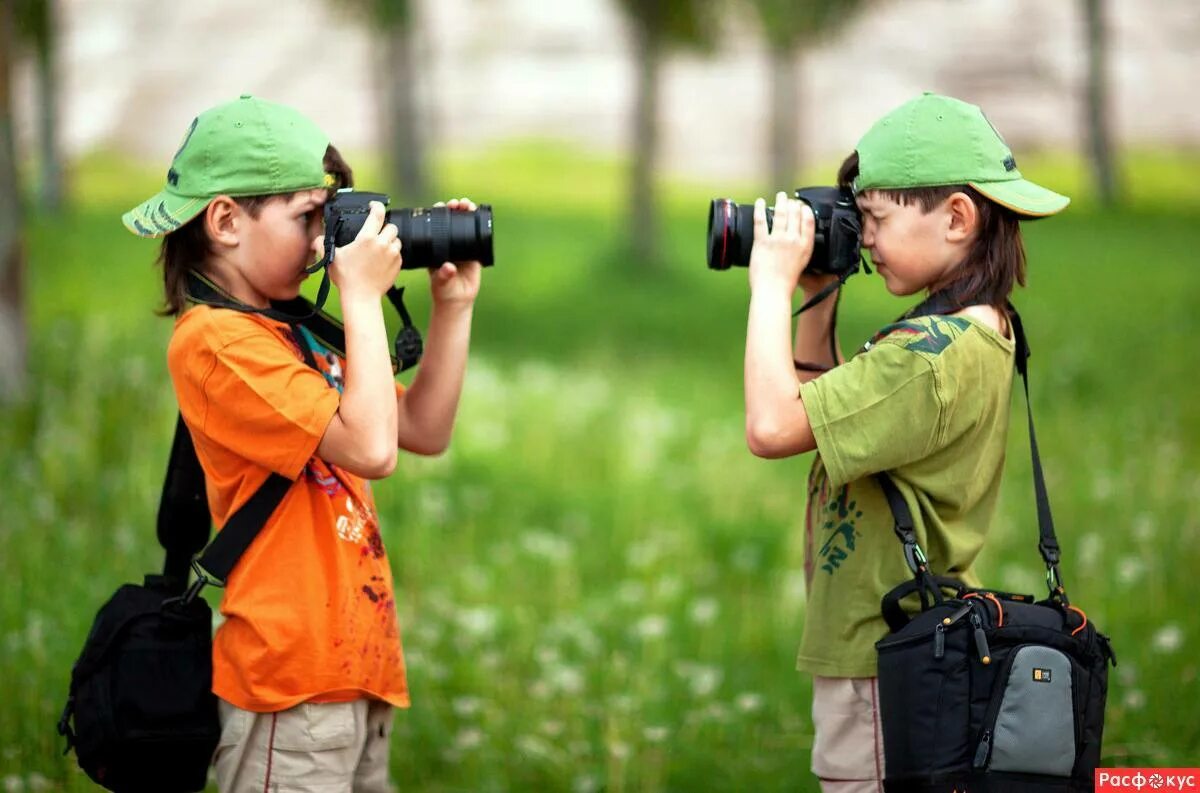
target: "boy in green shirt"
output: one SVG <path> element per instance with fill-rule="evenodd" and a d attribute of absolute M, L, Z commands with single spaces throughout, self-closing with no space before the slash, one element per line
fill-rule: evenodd
<path fill-rule="evenodd" d="M 910 576 L 887 501 L 873 474 L 887 471 L 913 512 L 919 542 L 933 568 L 977 584 L 971 569 L 993 519 L 1003 468 L 1015 352 L 1005 306 L 1015 283 L 1024 284 L 1025 258 L 1018 221 L 1055 214 L 1070 201 L 1023 178 L 1007 145 L 977 106 L 927 93 L 886 114 L 867 132 L 839 172 L 839 185 L 853 189 L 863 218 L 863 243 L 890 293 L 903 297 L 923 291 L 941 307 L 929 315 L 919 307 L 882 330 L 847 362 L 830 338 L 835 300 L 826 300 L 800 316 L 793 347 L 790 336 L 791 299 L 798 286 L 807 300 L 832 282 L 833 276 L 804 274 L 812 252 L 814 220 L 807 206 L 778 194 L 773 227 L 768 233 L 763 199 L 755 206 L 755 238 L 750 265 L 751 292 L 745 361 L 746 434 L 751 451 L 774 459 L 817 450 L 808 482 L 805 567 L 808 605 L 797 667 L 814 675 L 812 770 L 826 792 L 881 791 L 884 772 L 877 700 L 875 643 L 888 632 L 879 610 L 882 595 Z"/>

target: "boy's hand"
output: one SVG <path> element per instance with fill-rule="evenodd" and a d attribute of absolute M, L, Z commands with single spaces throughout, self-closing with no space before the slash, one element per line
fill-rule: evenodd
<path fill-rule="evenodd" d="M 469 305 L 475 300 L 479 290 L 482 265 L 477 260 L 456 264 L 449 262 L 443 263 L 439 269 L 430 269 L 432 298 L 435 303 L 446 305 L 452 304 Z M 459 199 L 452 199 L 446 203 L 439 202 L 434 206 L 446 206 L 452 211 L 475 211 L 476 205 L 466 197 Z"/>
<path fill-rule="evenodd" d="M 394 284 L 402 265 L 401 250 L 397 227 L 393 224 L 384 225 L 385 210 L 381 202 L 371 201 L 369 214 L 353 242 L 337 250 L 333 263 L 329 267 L 331 279 L 341 293 L 351 295 L 358 294 L 378 299 Z"/>
<path fill-rule="evenodd" d="M 756 199 L 754 211 L 754 240 L 749 267 L 749 276 L 752 291 L 757 288 L 775 288 L 784 290 L 788 295 L 795 291 L 801 275 L 811 259 L 815 224 L 811 209 L 807 204 L 795 199 L 789 199 L 786 193 L 778 192 L 773 223 L 769 231 L 766 220 L 766 205 L 763 199 Z"/>

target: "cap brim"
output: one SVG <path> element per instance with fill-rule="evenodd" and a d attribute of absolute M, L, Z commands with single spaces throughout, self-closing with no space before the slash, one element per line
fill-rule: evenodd
<path fill-rule="evenodd" d="M 179 228 L 204 210 L 212 198 L 187 197 L 174 194 L 164 190 L 123 215 L 122 220 L 126 228 L 133 233 L 143 237 L 152 238 L 161 237 Z"/>
<path fill-rule="evenodd" d="M 970 186 L 997 203 L 1019 214 L 1030 217 L 1046 217 L 1060 212 L 1070 203 L 1070 199 L 1025 179 L 1018 179 L 1009 181 L 984 183 L 970 182 Z"/>

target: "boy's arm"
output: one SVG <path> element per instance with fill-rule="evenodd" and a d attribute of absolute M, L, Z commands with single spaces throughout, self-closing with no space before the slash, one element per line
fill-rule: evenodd
<path fill-rule="evenodd" d="M 398 419 L 396 445 L 408 451 L 425 455 L 435 455 L 445 451 L 450 442 L 464 378 L 469 344 L 474 302 L 479 290 L 482 265 L 478 262 L 466 262 L 457 266 L 449 262 L 430 272 L 433 303 L 427 341 L 420 367 L 411 387 L 396 398 Z M 447 202 L 446 206 L 453 211 L 474 211 L 477 205 L 464 198 Z"/>
<path fill-rule="evenodd" d="M 396 441 L 399 447 L 418 454 L 433 455 L 442 453 L 448 446 L 452 432 L 464 378 L 471 327 L 473 304 L 435 304 L 432 309 L 427 341 L 418 372 L 410 388 L 397 398 L 398 430 Z"/>
<path fill-rule="evenodd" d="M 346 363 L 345 384 L 337 411 L 328 425 L 317 449 L 317 457 L 362 477 L 373 479 L 386 477 L 395 469 L 396 449 L 392 441 L 396 433 L 397 415 L 388 344 L 380 301 L 382 294 L 394 280 L 401 266 L 400 246 L 395 225 L 383 226 L 384 212 L 382 205 L 372 201 L 370 215 L 355 241 L 339 251 L 330 267 L 331 280 L 339 287 L 346 341 Z"/>
<path fill-rule="evenodd" d="M 777 197 L 774 225 L 768 233 L 765 216 L 765 204 L 760 198 L 755 207 L 755 237 L 750 266 L 751 297 L 748 320 L 744 375 L 747 444 L 756 456 L 775 458 L 811 451 L 816 445 L 806 410 L 799 396 L 800 384 L 794 365 L 791 332 L 791 299 L 801 274 L 811 257 L 814 221 L 810 209 L 780 192 Z"/>

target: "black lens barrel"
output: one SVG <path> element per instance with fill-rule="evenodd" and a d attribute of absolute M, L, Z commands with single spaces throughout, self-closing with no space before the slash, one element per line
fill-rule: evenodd
<path fill-rule="evenodd" d="M 387 212 L 385 223 L 395 223 L 402 246 L 402 269 L 436 268 L 447 262 L 479 261 L 484 266 L 494 265 L 493 238 L 493 218 L 491 205 L 484 204 L 472 211 L 452 210 L 446 207 L 392 209 Z M 332 205 L 327 207 L 326 224 L 336 224 L 335 245 L 341 247 L 354 242 L 369 213 L 369 200 L 379 200 L 386 203 L 386 195 L 348 192 L 338 194 Z"/>

